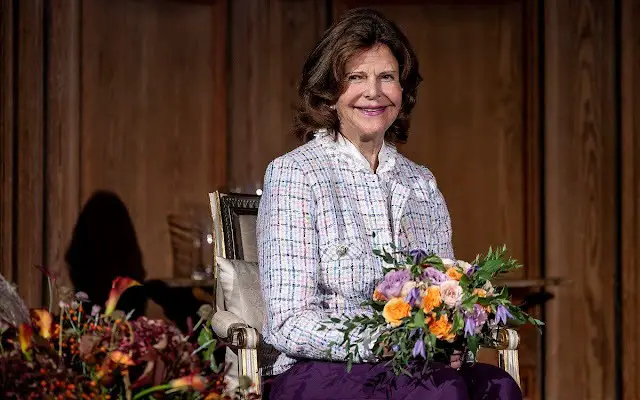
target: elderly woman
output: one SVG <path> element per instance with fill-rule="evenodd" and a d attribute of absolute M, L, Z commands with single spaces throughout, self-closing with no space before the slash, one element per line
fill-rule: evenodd
<path fill-rule="evenodd" d="M 354 364 L 351 372 L 346 372 L 345 349 L 333 346 L 333 357 L 330 361 L 326 354 L 332 342 L 341 342 L 342 334 L 334 327 L 318 329 L 330 316 L 353 315 L 368 312 L 359 305 L 370 297 L 383 272 L 381 260 L 372 254 L 372 249 L 393 244 L 402 249 L 426 248 L 443 257 L 453 258 L 450 219 L 445 202 L 430 171 L 399 154 L 394 145 L 407 141 L 410 116 L 416 102 L 417 88 L 421 79 L 415 54 L 403 33 L 391 22 L 377 12 L 359 9 L 348 12 L 326 32 L 305 63 L 300 86 L 301 106 L 298 112 L 295 132 L 306 144 L 273 161 L 267 169 L 258 219 L 258 241 L 262 288 L 267 310 L 263 335 L 271 350 L 265 356 L 263 375 L 271 376 L 270 399 L 479 399 L 518 399 L 522 397 L 518 386 L 509 375 L 496 367 L 480 364 L 460 368 L 459 356 L 451 359 L 451 365 L 431 362 L 426 374 L 419 379 L 395 376 L 387 363 L 374 357 L 370 348 L 361 348 L 360 363 Z"/>

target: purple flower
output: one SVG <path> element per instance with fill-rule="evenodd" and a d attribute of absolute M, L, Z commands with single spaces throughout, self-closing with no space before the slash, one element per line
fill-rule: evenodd
<path fill-rule="evenodd" d="M 421 249 L 415 249 L 417 250 L 412 250 L 408 253 L 413 259 L 413 263 L 416 264 L 421 264 L 422 260 L 426 258 L 428 254 L 425 250 Z"/>
<path fill-rule="evenodd" d="M 484 308 L 478 304 L 474 304 L 473 310 L 465 314 L 465 336 L 469 336 L 475 334 L 480 333 L 483 327 L 487 320 L 487 314 Z"/>
<path fill-rule="evenodd" d="M 464 332 L 465 337 L 471 336 L 475 334 L 476 327 L 475 322 L 471 316 L 467 316 L 465 319 L 465 323 Z"/>
<path fill-rule="evenodd" d="M 433 284 L 438 285 L 448 280 L 447 276 L 442 272 L 433 267 L 428 267 L 424 270 L 423 275 L 423 279 L 427 279 L 428 280 Z"/>
<path fill-rule="evenodd" d="M 405 302 L 409 304 L 411 306 L 417 305 L 417 304 L 420 300 L 420 291 L 418 288 L 414 288 L 410 290 L 405 299 Z"/>
<path fill-rule="evenodd" d="M 512 316 L 508 310 L 507 309 L 507 308 L 502 305 L 497 306 L 495 322 L 499 324 L 503 324 L 503 325 L 507 323 L 508 318 L 512 318 Z"/>
<path fill-rule="evenodd" d="M 466 273 L 468 277 L 470 277 L 478 270 L 479 266 L 474 264 L 471 268 L 468 269 Z"/>
<path fill-rule="evenodd" d="M 98 305 L 93 305 L 91 310 L 91 314 L 92 316 L 96 316 L 100 313 L 101 309 L 102 308 Z"/>
<path fill-rule="evenodd" d="M 397 352 L 399 352 L 401 348 L 400 347 L 399 345 L 393 345 L 392 347 L 392 351 Z"/>
<path fill-rule="evenodd" d="M 378 286 L 378 291 L 388 299 L 399 296 L 404 284 L 410 280 L 410 275 L 409 271 L 403 270 L 399 271 L 393 271 L 387 274 L 383 282 Z"/>
<path fill-rule="evenodd" d="M 412 356 L 414 357 L 418 357 L 418 355 L 422 356 L 423 359 L 426 359 L 426 354 L 425 347 L 423 339 L 418 339 L 415 344 L 412 352 Z"/>
<path fill-rule="evenodd" d="M 80 291 L 75 294 L 76 299 L 81 302 L 88 302 L 89 300 L 88 294 L 82 291 Z"/>

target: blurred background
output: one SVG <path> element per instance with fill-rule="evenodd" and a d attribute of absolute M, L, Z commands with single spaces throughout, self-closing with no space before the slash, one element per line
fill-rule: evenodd
<path fill-rule="evenodd" d="M 298 78 L 305 58 L 323 32 L 340 13 L 352 7 L 371 6 L 381 10 L 406 32 L 420 59 L 421 83 L 409 141 L 400 151 L 434 171 L 452 214 L 456 256 L 465 260 L 504 242 L 525 267 L 507 279 L 513 295 L 547 323 L 542 336 L 529 327 L 522 330 L 521 372 L 526 399 L 639 399 L 640 387 L 637 377 L 640 360 L 640 272 L 640 77 L 640 25 L 640 2 L 635 0 L 198 0 L 0 0 L 0 273 L 16 283 L 31 307 L 46 303 L 46 283 L 35 265 L 46 265 L 63 282 L 80 287 L 93 279 L 108 282 L 109 273 L 131 273 L 157 290 L 146 314 L 172 316 L 171 303 L 193 310 L 208 300 L 206 291 L 194 293 L 199 281 L 206 281 L 211 268 L 211 232 L 207 193 L 216 190 L 250 193 L 260 190 L 267 162 L 298 145 L 290 132 Z M 108 273 L 103 270 L 108 263 L 124 269 Z"/>

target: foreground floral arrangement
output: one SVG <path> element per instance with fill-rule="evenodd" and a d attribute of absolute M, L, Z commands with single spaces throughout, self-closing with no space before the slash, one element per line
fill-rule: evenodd
<path fill-rule="evenodd" d="M 48 310 L 36 309 L 30 311 L 31 322 L 14 327 L 0 321 L 0 397 L 22 399 L 170 399 L 231 399 L 233 394 L 225 394 L 224 372 L 221 365 L 216 365 L 213 355 L 217 344 L 209 321 L 213 311 L 211 306 L 202 306 L 199 313 L 201 318 L 190 334 L 185 335 L 169 322 L 141 317 L 133 321 L 115 308 L 121 294 L 129 288 L 140 284 L 128 278 L 115 278 L 104 312 L 97 305 L 86 311 L 84 305 L 88 300 L 86 294 L 79 292 L 60 301 L 60 316 L 54 317 Z"/>
<path fill-rule="evenodd" d="M 392 254 L 385 251 L 375 251 L 376 255 L 383 258 L 386 264 L 384 280 L 376 287 L 371 299 L 362 305 L 371 307 L 373 311 L 370 315 L 359 315 L 353 318 L 332 318 L 331 322 L 340 324 L 344 338 L 341 343 L 333 343 L 348 349 L 347 368 L 349 369 L 359 353 L 359 347 L 365 345 L 362 341 L 352 342 L 353 333 L 368 330 L 376 338 L 373 348 L 374 354 L 381 358 L 390 358 L 395 374 L 411 374 L 410 367 L 418 364 L 426 367 L 427 363 L 415 361 L 433 360 L 438 355 L 448 358 L 454 351 L 461 351 L 474 359 L 479 346 L 491 346 L 495 339 L 493 335 L 497 328 L 530 323 L 540 328 L 543 323 L 527 314 L 511 302 L 506 288 L 496 289 L 491 282 L 495 277 L 521 267 L 515 260 L 505 258 L 506 250 L 504 246 L 497 250 L 490 249 L 486 255 L 477 257 L 472 263 L 445 259 L 421 250 L 412 251 L 407 254 L 400 252 Z M 396 255 L 400 255 L 401 261 L 397 261 Z M 327 329 L 324 324 L 320 329 Z"/>

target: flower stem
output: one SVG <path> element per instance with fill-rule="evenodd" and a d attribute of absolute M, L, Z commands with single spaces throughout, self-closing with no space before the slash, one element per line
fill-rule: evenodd
<path fill-rule="evenodd" d="M 51 279 L 50 277 L 47 277 L 48 286 L 49 298 L 48 310 L 50 314 L 52 312 L 53 302 L 53 293 Z"/>
<path fill-rule="evenodd" d="M 157 385 L 146 389 L 136 394 L 133 398 L 133 400 L 136 400 L 154 392 L 161 391 L 165 391 L 171 388 L 170 384 L 165 384 L 161 385 Z"/>
<path fill-rule="evenodd" d="M 62 363 L 62 351 L 63 331 L 63 318 L 65 310 L 65 308 L 61 307 L 60 312 L 59 334 L 59 349 L 58 353 L 59 357 L 59 362 Z"/>

